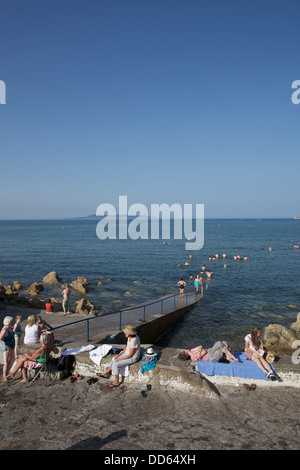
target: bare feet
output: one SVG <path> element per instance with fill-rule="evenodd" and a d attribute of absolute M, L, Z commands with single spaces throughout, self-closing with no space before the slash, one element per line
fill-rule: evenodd
<path fill-rule="evenodd" d="M 228 357 L 227 360 L 229 360 L 231 362 L 237 362 L 238 360 L 239 359 L 233 356 L 232 357 Z"/>

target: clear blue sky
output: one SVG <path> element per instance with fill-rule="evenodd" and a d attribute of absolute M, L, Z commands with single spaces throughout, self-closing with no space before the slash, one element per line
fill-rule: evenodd
<path fill-rule="evenodd" d="M 300 79 L 299 51 L 300 37 L 300 0 L 248 0 L 80 0 L 1 0 L 0 57 L 0 79 L 6 83 L 6 105 L 0 105 L 1 204 L 0 218 L 43 218 L 84 216 L 95 213 L 98 205 L 105 202 L 117 205 L 119 195 L 128 195 L 128 204 L 175 203 L 205 204 L 205 217 L 300 217 L 299 188 L 300 105 L 291 104 L 292 82 Z"/>

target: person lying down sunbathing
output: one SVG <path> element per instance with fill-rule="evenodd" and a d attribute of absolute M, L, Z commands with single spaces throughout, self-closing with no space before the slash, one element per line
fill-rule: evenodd
<path fill-rule="evenodd" d="M 206 361 L 219 362 L 225 359 L 230 362 L 235 362 L 239 360 L 234 356 L 230 347 L 226 341 L 217 341 L 212 347 L 207 349 L 202 346 L 201 345 L 189 350 L 184 350 L 178 354 L 178 358 L 182 360 L 187 360 L 191 359 L 193 361 Z"/>

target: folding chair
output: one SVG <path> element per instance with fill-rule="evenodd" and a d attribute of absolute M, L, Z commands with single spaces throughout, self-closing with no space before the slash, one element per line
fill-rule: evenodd
<path fill-rule="evenodd" d="M 39 363 L 40 365 L 37 367 L 30 369 L 27 370 L 27 376 L 26 387 L 29 387 L 36 379 L 40 377 L 41 373 L 44 373 L 45 386 L 47 386 L 47 379 L 49 363 L 50 351 L 46 350 L 45 360 Z M 31 372 L 33 372 L 33 376 L 31 379 Z"/>

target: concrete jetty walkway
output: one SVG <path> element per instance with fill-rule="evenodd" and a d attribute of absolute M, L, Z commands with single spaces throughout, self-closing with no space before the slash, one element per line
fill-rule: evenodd
<path fill-rule="evenodd" d="M 129 307 L 120 311 L 110 314 L 105 314 L 93 317 L 89 315 L 81 315 L 74 313 L 64 316 L 63 311 L 56 312 L 52 314 L 46 314 L 46 310 L 35 309 L 31 309 L 15 306 L 8 306 L 0 312 L 1 320 L 7 315 L 12 315 L 21 314 L 23 318 L 21 325 L 23 333 L 25 328 L 27 317 L 32 313 L 41 315 L 43 319 L 49 323 L 54 330 L 55 339 L 69 348 L 77 347 L 80 345 L 91 343 L 95 344 L 112 343 L 116 344 L 124 342 L 124 335 L 122 330 L 127 324 L 131 324 L 136 327 L 142 343 L 155 343 L 158 339 L 183 320 L 185 314 L 193 308 L 202 298 L 204 294 L 186 293 L 182 296 L 176 294 L 172 294 L 156 299 L 151 302 Z"/>

